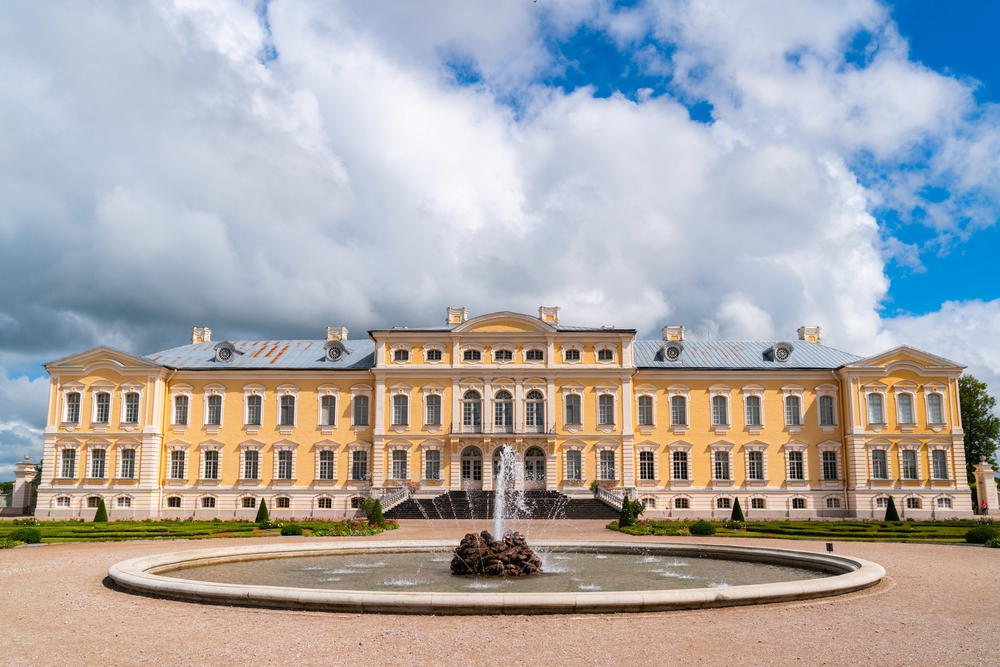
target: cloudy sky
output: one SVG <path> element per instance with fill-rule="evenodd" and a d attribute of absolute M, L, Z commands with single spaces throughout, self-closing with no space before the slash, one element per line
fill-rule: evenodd
<path fill-rule="evenodd" d="M 662 1 L 346 2 L 183 0 L 86 3 L 21 1 L 5 4 L 0 27 L 0 479 L 25 451 L 39 457 L 48 382 L 39 364 L 101 343 L 143 354 L 187 342 L 192 324 L 210 325 L 218 338 L 321 337 L 327 325 L 347 325 L 356 336 L 373 326 L 438 324 L 447 305 L 468 305 L 474 314 L 502 309 L 536 312 L 538 304 L 560 304 L 566 323 L 632 325 L 651 337 L 665 323 L 682 323 L 696 337 L 789 338 L 800 324 L 822 324 L 826 343 L 865 355 L 905 342 L 963 362 L 1000 392 L 1000 276 L 994 256 L 1000 248 L 1000 74 L 990 33 L 1000 19 L 996 3 L 873 2 Z"/>

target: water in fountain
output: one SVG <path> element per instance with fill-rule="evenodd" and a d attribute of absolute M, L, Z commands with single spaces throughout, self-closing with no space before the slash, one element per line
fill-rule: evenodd
<path fill-rule="evenodd" d="M 496 539 L 501 539 L 507 534 L 516 529 L 519 512 L 527 514 L 528 509 L 522 484 L 518 484 L 520 473 L 522 477 L 524 472 L 518 469 L 514 448 L 508 443 L 499 448 L 496 473 L 494 479 L 494 507 L 493 534 Z"/>

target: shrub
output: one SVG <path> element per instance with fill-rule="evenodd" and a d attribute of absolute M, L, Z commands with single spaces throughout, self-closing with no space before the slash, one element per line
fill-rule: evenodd
<path fill-rule="evenodd" d="M 266 500 L 262 499 L 258 508 L 255 520 L 258 524 L 269 521 L 269 513 L 266 504 Z"/>
<path fill-rule="evenodd" d="M 884 521 L 887 522 L 899 522 L 900 520 L 898 512 L 895 505 L 894 500 L 891 495 L 888 499 Z"/>
<path fill-rule="evenodd" d="M 39 525 L 39 521 L 34 518 L 26 518 L 24 519 L 16 519 L 12 521 L 12 525 L 31 526 L 35 526 Z"/>
<path fill-rule="evenodd" d="M 366 516 L 370 524 L 377 525 L 382 525 L 385 521 L 383 516 L 381 503 L 379 499 L 375 498 L 368 498 L 363 501 L 361 507 L 362 511 Z"/>
<path fill-rule="evenodd" d="M 0 537 L 0 549 L 11 548 L 20 544 L 21 542 L 13 540 L 8 537 Z"/>
<path fill-rule="evenodd" d="M 593 480 L 589 486 L 590 491 L 596 496 L 600 487 L 598 480 Z"/>
<path fill-rule="evenodd" d="M 93 522 L 96 523 L 104 523 L 108 522 L 108 516 L 105 504 L 103 498 L 100 498 L 98 504 L 97 510 L 94 517 Z"/>
<path fill-rule="evenodd" d="M 989 540 L 984 545 L 991 548 L 1000 548 L 1000 537 L 996 537 Z"/>
<path fill-rule="evenodd" d="M 281 528 L 282 524 L 278 522 L 273 522 L 269 520 L 265 520 L 260 522 L 257 524 L 258 528 L 267 530 L 268 529 Z"/>
<path fill-rule="evenodd" d="M 738 498 L 734 502 L 730 518 L 731 522 L 744 522 L 745 518 Z"/>
<path fill-rule="evenodd" d="M 304 531 L 301 527 L 295 524 L 288 524 L 281 527 L 281 535 L 284 536 L 303 535 Z"/>
<path fill-rule="evenodd" d="M 691 535 L 714 535 L 716 532 L 716 526 L 711 522 L 703 520 L 699 520 L 687 527 Z"/>
<path fill-rule="evenodd" d="M 968 530 L 965 534 L 965 538 L 966 542 L 976 544 L 985 544 L 991 540 L 1000 537 L 1000 533 L 994 528 L 990 526 L 978 526 Z"/>
<path fill-rule="evenodd" d="M 625 498 L 623 501 L 619 516 L 618 525 L 621 528 L 635 525 L 637 518 L 643 512 L 645 508 L 641 501 L 635 501 Z"/>
<path fill-rule="evenodd" d="M 728 521 L 724 522 L 723 527 L 727 529 L 734 530 L 742 530 L 746 527 L 744 521 L 731 519 Z"/>
<path fill-rule="evenodd" d="M 9 540 L 31 544 L 37 543 L 41 542 L 41 531 L 37 528 L 18 528 L 8 533 L 7 538 Z"/>

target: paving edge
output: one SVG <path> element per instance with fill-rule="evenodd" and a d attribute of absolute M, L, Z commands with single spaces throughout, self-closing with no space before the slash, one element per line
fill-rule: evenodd
<path fill-rule="evenodd" d="M 691 557 L 705 557 L 785 565 L 823 571 L 834 576 L 803 580 L 716 588 L 559 593 L 498 593 L 398 592 L 314 589 L 192 581 L 160 574 L 185 566 L 280 557 L 401 553 L 454 549 L 455 540 L 403 540 L 341 543 L 320 542 L 241 546 L 188 550 L 134 558 L 112 565 L 107 574 L 115 583 L 127 589 L 171 598 L 224 604 L 346 612 L 429 614 L 511 614 L 644 612 L 771 603 L 825 597 L 860 590 L 877 584 L 886 574 L 882 565 L 862 559 L 829 554 L 782 549 L 722 545 L 599 541 L 533 540 L 533 545 L 577 552 L 636 553 Z"/>

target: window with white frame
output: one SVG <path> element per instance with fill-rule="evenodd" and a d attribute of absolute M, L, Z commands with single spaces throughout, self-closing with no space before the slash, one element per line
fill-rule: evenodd
<path fill-rule="evenodd" d="M 564 350 L 564 361 L 569 363 L 573 363 L 581 361 L 581 353 L 580 349 L 576 348 L 568 348 Z"/>
<path fill-rule="evenodd" d="M 689 459 L 687 451 L 674 451 L 672 454 L 672 480 L 689 480 Z"/>
<path fill-rule="evenodd" d="M 80 420 L 81 392 L 70 392 L 66 394 L 65 405 L 65 417 L 64 421 L 70 423 L 78 423 Z"/>
<path fill-rule="evenodd" d="M 839 509 L 841 505 L 839 498 L 831 497 L 826 499 L 826 509 Z"/>
<path fill-rule="evenodd" d="M 615 459 L 615 452 L 612 450 L 604 449 L 599 452 L 599 474 L 601 480 L 616 480 Z"/>
<path fill-rule="evenodd" d="M 801 400 L 799 396 L 795 395 L 790 395 L 785 397 L 785 424 L 791 426 L 797 426 L 801 425 Z"/>
<path fill-rule="evenodd" d="M 912 449 L 904 449 L 900 451 L 901 461 L 901 477 L 905 480 L 914 480 L 918 479 L 917 455 L 917 451 Z"/>
<path fill-rule="evenodd" d="M 404 394 L 397 394 L 392 397 L 392 425 L 408 425 L 409 403 L 409 398 Z"/>
<path fill-rule="evenodd" d="M 640 501 L 646 509 L 656 509 L 656 498 L 651 496 L 647 497 L 641 497 Z"/>
<path fill-rule="evenodd" d="M 409 361 L 410 355 L 409 350 L 400 348 L 393 351 L 393 363 L 404 363 Z"/>
<path fill-rule="evenodd" d="M 355 395 L 353 398 L 352 421 L 354 426 L 369 426 L 369 397 L 366 395 Z"/>
<path fill-rule="evenodd" d="M 124 479 L 131 479 L 135 478 L 136 468 L 136 451 L 134 448 L 120 449 L 118 453 L 119 463 L 119 478 Z"/>
<path fill-rule="evenodd" d="M 442 361 L 443 355 L 442 350 L 435 348 L 430 348 L 425 351 L 425 360 L 429 362 L 438 362 Z"/>
<path fill-rule="evenodd" d="M 745 399 L 745 418 L 747 426 L 762 426 L 761 398 L 757 395 L 748 395 Z"/>
<path fill-rule="evenodd" d="M 724 450 L 717 450 L 713 452 L 713 479 L 726 481 L 731 479 L 730 462 L 729 452 Z"/>
<path fill-rule="evenodd" d="M 494 417 L 493 424 L 496 430 L 500 432 L 513 432 L 513 396 L 509 391 L 502 389 L 495 393 L 493 405 Z"/>
<path fill-rule="evenodd" d="M 690 500 L 685 497 L 679 497 L 674 499 L 674 505 L 675 509 L 690 509 Z"/>
<path fill-rule="evenodd" d="M 186 453 L 182 450 L 172 450 L 170 453 L 170 479 L 185 479 L 186 475 Z"/>
<path fill-rule="evenodd" d="M 132 504 L 132 500 L 131 497 L 125 496 L 119 496 L 116 500 L 116 506 L 119 508 L 131 508 Z"/>
<path fill-rule="evenodd" d="M 368 479 L 368 452 L 364 450 L 353 450 L 351 458 L 351 480 L 356 481 L 364 481 Z"/>
<path fill-rule="evenodd" d="M 921 509 L 921 502 L 919 498 L 915 497 L 907 497 L 906 500 L 906 509 Z"/>
<path fill-rule="evenodd" d="M 671 425 L 676 426 L 682 426 L 687 424 L 687 400 L 685 396 L 679 395 L 675 395 L 671 397 Z"/>
<path fill-rule="evenodd" d="M 731 498 L 721 497 L 716 499 L 716 509 L 731 509 Z"/>
<path fill-rule="evenodd" d="M 942 509 L 952 509 L 952 500 L 949 498 L 939 498 L 936 500 L 937 508 Z"/>
<path fill-rule="evenodd" d="M 176 509 L 181 507 L 182 502 L 181 497 L 177 496 L 171 496 L 167 498 L 167 507 L 172 509 Z"/>
<path fill-rule="evenodd" d="M 124 410 L 123 423 L 136 424 L 139 420 L 139 411 L 140 393 L 132 391 L 124 394 Z"/>
<path fill-rule="evenodd" d="M 721 426 L 728 425 L 728 407 L 726 397 L 721 395 L 712 396 L 711 402 L 712 424 L 716 426 Z"/>
<path fill-rule="evenodd" d="M 913 395 L 909 393 L 900 393 L 896 395 L 897 411 L 897 419 L 899 424 L 914 424 Z"/>
<path fill-rule="evenodd" d="M 482 422 L 482 398 L 480 393 L 475 390 L 468 390 L 463 395 L 462 403 L 463 417 L 463 426 L 466 431 L 477 431 L 481 428 Z"/>
<path fill-rule="evenodd" d="M 289 394 L 281 395 L 279 401 L 280 405 L 279 414 L 279 426 L 293 426 L 295 423 L 295 412 L 296 396 Z"/>
<path fill-rule="evenodd" d="M 835 408 L 834 403 L 834 397 L 827 395 L 821 395 L 818 400 L 819 410 L 819 422 L 821 426 L 832 426 L 836 424 Z"/>
<path fill-rule="evenodd" d="M 878 393 L 869 393 L 867 398 L 868 414 L 868 421 L 872 424 L 885 424 L 884 409 L 884 400 L 882 394 Z"/>
<path fill-rule="evenodd" d="M 321 497 L 317 499 L 317 509 L 333 509 L 333 502 L 332 498 L 328 497 Z"/>
<path fill-rule="evenodd" d="M 656 479 L 655 460 L 655 456 L 654 452 L 648 450 L 639 452 L 639 466 L 640 480 L 652 481 Z"/>
<path fill-rule="evenodd" d="M 884 449 L 876 449 L 871 451 L 871 474 L 873 479 L 881 480 L 888 479 L 888 467 L 887 454 Z"/>
<path fill-rule="evenodd" d="M 111 395 L 107 392 L 98 392 L 95 397 L 95 416 L 94 421 L 97 423 L 108 423 L 110 414 L 110 403 Z"/>
<path fill-rule="evenodd" d="M 262 423 L 262 407 L 263 399 L 262 395 L 253 394 L 246 396 L 246 425 L 253 426 L 260 426 Z"/>
<path fill-rule="evenodd" d="M 653 417 L 653 397 L 649 395 L 640 395 L 637 399 L 638 425 L 642 426 L 651 426 L 654 424 Z"/>
<path fill-rule="evenodd" d="M 875 499 L 876 508 L 883 509 L 887 508 L 888 504 L 888 497 L 880 497 Z"/>
<path fill-rule="evenodd" d="M 242 478 L 248 480 L 256 480 L 260 478 L 260 452 L 255 449 L 247 449 L 243 452 L 244 462 Z"/>
<path fill-rule="evenodd" d="M 256 507 L 256 498 L 252 497 L 245 497 L 241 499 L 241 504 L 244 509 L 252 509 Z M 213 503 L 214 505 L 214 498 L 212 498 Z M 210 500 L 207 498 L 203 500 Z"/>
<path fill-rule="evenodd" d="M 609 426 L 615 424 L 615 415 L 614 396 L 607 393 L 598 395 L 598 425 Z"/>
<path fill-rule="evenodd" d="M 566 479 L 570 481 L 582 481 L 583 477 L 582 466 L 582 453 L 578 450 L 570 450 L 566 452 L 565 464 L 566 466 Z"/>
<path fill-rule="evenodd" d="M 173 425 L 186 426 L 189 422 L 189 405 L 190 401 L 188 395 L 176 395 L 174 398 L 174 406 Z"/>
<path fill-rule="evenodd" d="M 932 473 L 932 477 L 935 479 L 949 479 L 948 470 L 947 454 L 945 450 L 940 449 L 936 449 L 931 451 Z"/>
<path fill-rule="evenodd" d="M 202 479 L 211 480 L 215 480 L 220 478 L 220 455 L 219 450 L 203 450 L 203 470 Z"/>
<path fill-rule="evenodd" d="M 275 507 L 278 509 L 290 509 L 290 498 L 286 496 L 280 496 L 275 499 Z"/>
<path fill-rule="evenodd" d="M 763 498 L 756 497 L 758 498 L 751 498 L 750 504 L 752 509 L 766 509 L 766 500 Z"/>
<path fill-rule="evenodd" d="M 540 349 L 535 348 L 526 350 L 525 355 L 526 361 L 531 362 L 539 362 L 544 361 L 544 352 Z"/>
<path fill-rule="evenodd" d="M 513 351 L 509 349 L 502 348 L 493 350 L 494 363 L 508 363 L 513 361 Z"/>
<path fill-rule="evenodd" d="M 747 478 L 754 481 L 765 481 L 764 455 L 762 451 L 758 450 L 752 450 L 747 453 Z"/>
<path fill-rule="evenodd" d="M 319 467 L 317 477 L 321 480 L 333 480 L 335 471 L 335 452 L 330 450 L 323 450 L 319 452 L 318 462 Z"/>
<path fill-rule="evenodd" d="M 391 453 L 391 479 L 396 480 L 404 480 L 408 478 L 408 460 L 407 451 L 400 449 L 394 449 Z"/>
<path fill-rule="evenodd" d="M 60 477 L 65 478 L 75 478 L 76 476 L 75 467 L 77 450 L 72 448 L 63 448 L 61 451 L 61 473 Z"/>
<path fill-rule="evenodd" d="M 207 397 L 206 407 L 207 405 L 205 424 L 216 426 L 221 425 L 222 411 L 222 396 L 218 394 L 212 394 Z"/>
<path fill-rule="evenodd" d="M 90 452 L 91 456 L 90 477 L 96 479 L 104 478 L 106 475 L 107 451 L 103 448 L 93 448 Z"/>
<path fill-rule="evenodd" d="M 424 479 L 429 480 L 441 480 L 441 451 L 437 449 L 427 449 L 424 453 Z"/>
<path fill-rule="evenodd" d="M 332 426 L 336 426 L 337 406 L 337 399 L 335 395 L 328 394 L 322 396 L 320 400 L 320 419 L 321 425 Z"/>
<path fill-rule="evenodd" d="M 581 425 L 581 396 L 578 394 L 567 394 L 564 399 L 565 409 L 565 423 L 568 425 Z"/>
<path fill-rule="evenodd" d="M 293 479 L 293 451 L 285 449 L 277 451 L 277 471 L 276 478 L 282 480 L 289 480 Z"/>
<path fill-rule="evenodd" d="M 928 412 L 928 421 L 932 424 L 940 424 L 944 423 L 943 414 L 943 410 L 942 395 L 938 393 L 931 393 L 926 396 Z"/>
<path fill-rule="evenodd" d="M 613 362 L 615 357 L 614 350 L 610 348 L 600 348 L 597 352 L 597 361 L 605 363 Z"/>
<path fill-rule="evenodd" d="M 805 498 L 800 497 L 796 497 L 792 499 L 792 509 L 806 509 L 806 502 Z"/>
<path fill-rule="evenodd" d="M 463 353 L 463 362 L 480 362 L 482 358 L 482 354 L 480 350 L 476 349 L 466 349 Z"/>
<path fill-rule="evenodd" d="M 799 450 L 792 450 L 787 453 L 788 465 L 788 479 L 798 481 L 805 480 L 805 472 L 804 453 Z"/>
<path fill-rule="evenodd" d="M 839 480 L 839 469 L 836 451 L 827 450 L 821 452 L 821 459 L 823 480 L 830 481 Z"/>
<path fill-rule="evenodd" d="M 541 391 L 536 390 L 532 390 L 527 393 L 525 403 L 525 430 L 531 432 L 540 432 L 544 430 L 545 422 L 545 408 L 544 397 Z"/>
<path fill-rule="evenodd" d="M 425 394 L 425 425 L 441 425 L 442 415 L 442 397 L 438 394 Z"/>
<path fill-rule="evenodd" d="M 89 496 L 86 501 L 88 508 L 95 508 L 99 507 L 100 502 L 101 498 L 98 496 Z"/>

